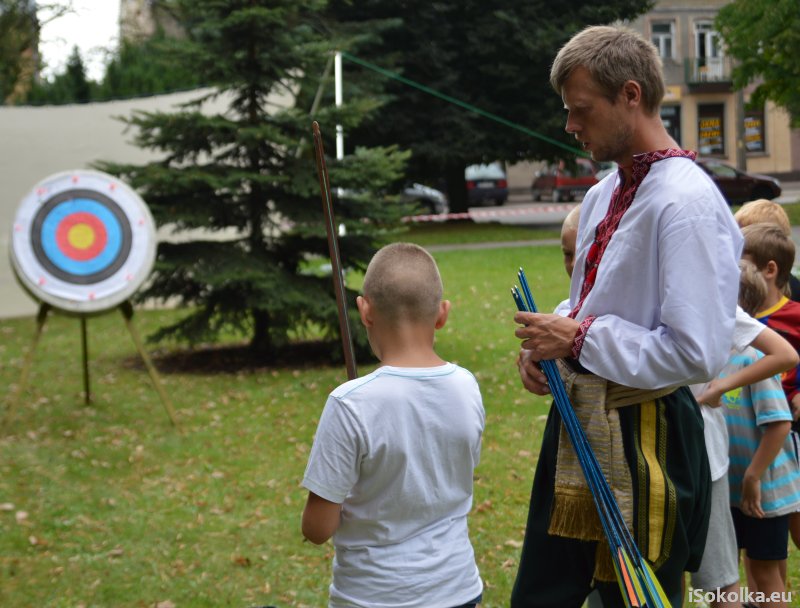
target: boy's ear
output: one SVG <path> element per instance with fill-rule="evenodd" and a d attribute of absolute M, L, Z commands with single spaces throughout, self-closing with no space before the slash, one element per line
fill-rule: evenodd
<path fill-rule="evenodd" d="M 364 296 L 357 296 L 356 303 L 362 323 L 365 327 L 371 327 L 374 323 L 370 301 Z"/>
<path fill-rule="evenodd" d="M 446 323 L 451 307 L 451 302 L 448 300 L 443 300 L 439 306 L 439 312 L 436 320 L 435 327 L 436 330 L 441 329 Z"/>
<path fill-rule="evenodd" d="M 774 260 L 770 260 L 766 265 L 762 271 L 764 278 L 768 280 L 774 280 L 778 273 L 778 268 L 777 264 Z"/>

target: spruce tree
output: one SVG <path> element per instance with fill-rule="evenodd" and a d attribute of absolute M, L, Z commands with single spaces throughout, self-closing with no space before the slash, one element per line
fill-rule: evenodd
<path fill-rule="evenodd" d="M 212 340 L 226 330 L 245 331 L 254 350 L 271 356 L 295 334 L 309 327 L 320 328 L 332 339 L 338 332 L 337 313 L 330 274 L 312 272 L 314 260 L 327 258 L 327 245 L 311 138 L 312 119 L 320 121 L 329 153 L 337 121 L 347 132 L 377 105 L 369 100 L 353 100 L 341 108 L 322 107 L 312 117 L 308 110 L 334 43 L 320 34 L 319 13 L 324 3 L 313 0 L 182 0 L 176 4 L 187 34 L 178 62 L 191 64 L 211 90 L 174 112 L 138 112 L 125 120 L 135 129 L 137 145 L 160 153 L 161 159 L 142 165 L 100 164 L 101 169 L 121 176 L 141 193 L 160 227 L 171 235 L 159 244 L 155 271 L 140 298 L 179 303 L 187 312 L 180 320 L 154 334 L 155 339 L 170 337 L 196 342 Z M 332 185 L 353 194 L 336 198 L 335 213 L 347 232 L 339 243 L 345 267 L 363 269 L 385 233 L 394 227 L 404 210 L 389 193 L 391 184 L 400 179 L 407 155 L 394 148 L 350 149 L 342 162 L 327 159 Z M 223 101 L 224 110 L 215 114 L 200 110 L 211 100 Z M 348 294 L 354 319 L 354 295 Z M 276 103 L 276 95 L 284 96 L 285 104 Z"/>

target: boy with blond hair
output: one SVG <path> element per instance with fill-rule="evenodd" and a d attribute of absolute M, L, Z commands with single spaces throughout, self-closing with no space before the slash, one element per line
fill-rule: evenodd
<path fill-rule="evenodd" d="M 301 527 L 305 538 L 319 545 L 332 537 L 335 551 L 329 607 L 473 608 L 481 601 L 482 585 L 468 533 L 467 516 L 472 506 L 474 469 L 478 464 L 485 416 L 478 384 L 469 371 L 441 359 L 434 350 L 434 332 L 445 325 L 451 302 L 442 299 L 442 283 L 435 261 L 423 248 L 409 243 L 395 243 L 378 250 L 367 268 L 362 294 L 356 301 L 372 350 L 383 365 L 366 376 L 346 382 L 331 393 L 323 410 L 302 484 L 309 492 Z"/>
<path fill-rule="evenodd" d="M 773 223 L 779 225 L 787 236 L 791 236 L 791 226 L 789 218 L 785 211 L 781 205 L 772 201 L 765 199 L 758 199 L 743 204 L 734 214 L 734 218 L 738 225 L 742 228 L 749 225 L 760 223 Z"/>

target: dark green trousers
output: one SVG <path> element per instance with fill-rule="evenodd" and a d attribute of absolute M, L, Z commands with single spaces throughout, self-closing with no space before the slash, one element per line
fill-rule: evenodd
<path fill-rule="evenodd" d="M 711 482 L 700 409 L 688 388 L 684 387 L 651 403 L 619 408 L 619 413 L 625 453 L 632 477 L 634 497 L 634 519 L 632 532 L 642 555 L 649 559 L 664 590 L 676 608 L 680 606 L 683 572 L 696 570 L 699 566 L 705 544 L 709 517 Z M 558 440 L 561 418 L 554 406 L 550 409 L 534 479 L 526 530 L 518 572 L 511 600 L 511 608 L 579 608 L 592 589 L 597 543 L 552 536 L 547 533 L 553 498 Z M 615 583 L 596 583 L 605 608 L 626 606 Z"/>

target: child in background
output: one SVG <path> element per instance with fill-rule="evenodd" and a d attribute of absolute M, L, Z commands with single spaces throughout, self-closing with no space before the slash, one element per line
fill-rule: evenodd
<path fill-rule="evenodd" d="M 580 217 L 580 204 L 578 204 L 566 216 L 562 224 L 560 236 L 564 267 L 570 279 L 573 273 L 576 250 L 577 235 Z M 557 305 L 554 311 L 555 314 L 567 315 L 571 309 L 568 298 Z"/>
<path fill-rule="evenodd" d="M 760 310 L 755 317 L 786 339 L 800 353 L 800 303 L 788 299 L 785 295 L 795 257 L 795 247 L 791 238 L 780 224 L 768 223 L 746 225 L 742 230 L 745 239 L 743 257 L 753 262 L 767 283 L 768 295 Z M 800 367 L 796 366 L 782 375 L 782 384 L 784 392 L 791 408 L 794 422 L 791 438 L 794 445 L 795 460 L 800 464 L 800 423 L 800 373 Z M 795 546 L 800 548 L 800 511 L 790 516 L 790 533 Z M 782 577 L 786 580 L 785 571 Z"/>
<path fill-rule="evenodd" d="M 766 199 L 758 199 L 746 203 L 734 214 L 734 218 L 740 228 L 759 223 L 773 223 L 779 225 L 786 236 L 791 238 L 791 224 L 788 216 L 782 205 Z M 790 273 L 788 283 L 788 290 L 785 294 L 795 301 L 800 301 L 800 280 Z"/>
<path fill-rule="evenodd" d="M 478 464 L 485 416 L 478 384 L 470 371 L 444 361 L 434 352 L 434 332 L 445 325 L 451 303 L 442 300 L 442 282 L 434 260 L 422 247 L 406 243 L 396 243 L 380 249 L 369 264 L 357 305 L 373 351 L 383 365 L 372 373 L 339 386 L 330 394 L 321 417 L 303 481 L 309 493 L 302 521 L 303 535 L 318 545 L 332 537 L 335 551 L 329 607 L 347 607 L 468 608 L 480 604 L 482 585 L 468 533 L 467 516 L 472 506 L 474 469 Z"/>
<path fill-rule="evenodd" d="M 734 525 L 732 517 L 728 476 L 729 462 L 729 440 L 724 412 L 719 408 L 723 394 L 770 379 L 775 383 L 775 375 L 797 364 L 800 359 L 791 345 L 771 330 L 749 315 L 759 309 L 767 293 L 766 284 L 752 263 L 743 260 L 740 264 L 741 269 L 739 303 L 732 345 L 733 353 L 741 353 L 752 346 L 763 353 L 763 357 L 736 372 L 714 379 L 708 384 L 691 387 L 700 404 L 705 426 L 704 430 L 712 480 L 712 500 L 710 524 L 704 554 L 699 570 L 691 575 L 692 586 L 703 591 L 720 591 L 717 597 L 730 597 L 729 593 L 738 591 L 739 585 L 738 553 Z M 739 608 L 740 602 L 714 602 L 710 604 L 712 608 Z"/>
<path fill-rule="evenodd" d="M 565 218 L 562 224 L 560 236 L 564 267 L 569 277 L 572 277 L 576 252 L 577 235 L 580 216 L 580 204 L 579 204 L 571 210 Z M 599 592 L 595 589 L 588 596 L 585 604 L 586 608 L 603 608 L 603 604 Z M 566 299 L 557 306 L 554 312 L 558 314 L 568 314 L 570 310 L 569 299 Z"/>

